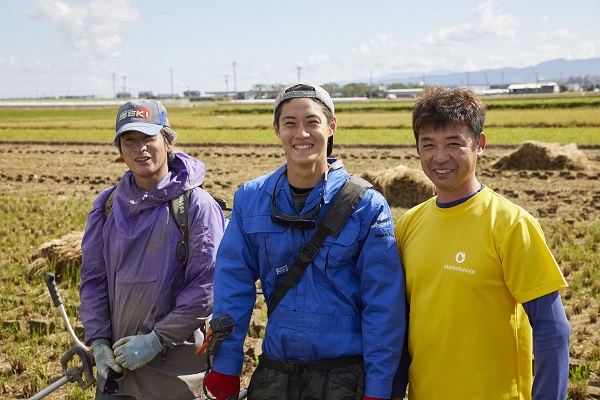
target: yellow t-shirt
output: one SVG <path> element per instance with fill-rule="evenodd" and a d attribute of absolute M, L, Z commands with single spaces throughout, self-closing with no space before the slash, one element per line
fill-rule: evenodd
<path fill-rule="evenodd" d="M 526 313 L 520 304 L 566 287 L 566 282 L 554 258 L 548 248 L 540 225 L 530 214 L 488 188 L 484 189 L 461 205 L 445 209 L 439 208 L 433 198 L 411 209 L 399 219 L 395 231 L 400 255 L 406 276 L 406 293 L 410 311 L 409 334 L 409 352 L 412 361 L 409 370 L 409 400 L 530 399 L 532 384 L 532 332 Z"/>

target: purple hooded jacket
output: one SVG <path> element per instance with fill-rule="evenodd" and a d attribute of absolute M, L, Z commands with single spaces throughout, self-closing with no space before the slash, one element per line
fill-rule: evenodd
<path fill-rule="evenodd" d="M 213 277 L 216 253 L 223 234 L 225 224 L 221 209 L 208 193 L 200 187 L 205 175 L 205 167 L 203 163 L 182 153 L 174 153 L 175 157 L 166 176 L 148 192 L 137 188 L 132 171 L 127 171 L 116 186 L 112 211 L 104 222 L 104 205 L 111 190 L 105 190 L 95 201 L 89 214 L 82 244 L 82 258 L 80 293 L 80 316 L 85 329 L 85 342 L 89 345 L 94 339 L 105 338 L 112 343 L 125 336 L 150 333 L 154 329 L 159 336 L 165 350 L 141 368 L 128 372 L 120 382 L 119 395 L 129 395 L 146 399 L 191 399 L 200 390 L 205 362 L 205 358 L 195 356 L 195 350 L 204 340 L 200 329 L 211 315 L 213 304 Z M 181 263 L 176 252 L 183 236 L 169 212 L 169 201 L 192 189 L 188 214 L 188 260 L 175 285 L 174 280 Z M 103 388 L 105 382 L 99 381 L 99 389 Z M 170 308 L 174 297 L 174 308 Z"/>

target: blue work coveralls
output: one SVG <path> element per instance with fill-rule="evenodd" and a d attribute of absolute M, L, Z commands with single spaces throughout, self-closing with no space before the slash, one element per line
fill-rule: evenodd
<path fill-rule="evenodd" d="M 295 287 L 289 291 L 270 316 L 262 346 L 263 353 L 273 358 L 284 360 L 307 361 L 333 359 L 363 354 L 366 373 L 365 396 L 390 398 L 393 378 L 401 355 L 405 325 L 405 294 L 404 277 L 397 250 L 391 213 L 385 198 L 376 190 L 368 190 L 344 226 L 338 238 L 329 236 Z M 297 258 L 301 248 L 315 232 L 277 226 L 271 219 L 271 200 L 274 193 L 277 208 L 286 214 L 296 214 L 284 165 L 276 171 L 246 183 L 235 193 L 232 217 L 218 251 L 215 272 L 215 298 L 214 315 L 229 314 L 235 321 L 235 330 L 222 344 L 214 360 L 214 371 L 230 375 L 240 375 L 244 358 L 243 347 L 256 297 L 255 282 L 259 279 L 268 305 L 276 287 Z M 321 200 L 323 205 L 317 220 L 321 220 L 349 175 L 338 160 L 329 159 L 330 166 L 326 183 L 322 179 L 309 194 L 301 214 L 313 210 Z"/>

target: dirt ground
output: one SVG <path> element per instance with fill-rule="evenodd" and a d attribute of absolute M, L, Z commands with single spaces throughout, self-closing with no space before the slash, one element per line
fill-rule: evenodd
<path fill-rule="evenodd" d="M 52 193 L 65 196 L 80 196 L 91 203 L 100 191 L 116 182 L 126 169 L 115 148 L 109 145 L 87 144 L 26 144 L 4 143 L 0 148 L 0 186 L 4 191 L 20 197 L 35 193 Z M 512 170 L 500 171 L 492 166 L 502 156 L 513 151 L 518 147 L 496 147 L 492 145 L 487 148 L 478 168 L 478 174 L 480 181 L 526 209 L 542 221 L 556 219 L 594 221 L 600 220 L 600 147 L 581 148 L 589 161 L 589 169 L 580 171 L 570 170 Z M 215 195 L 224 198 L 231 204 L 234 192 L 243 182 L 273 170 L 285 161 L 280 146 L 262 146 L 252 145 L 234 146 L 178 145 L 176 149 L 198 158 L 207 165 L 207 175 L 204 187 Z M 350 173 L 359 174 L 368 171 L 377 171 L 401 165 L 419 169 L 419 160 L 413 146 L 385 147 L 363 146 L 342 146 L 336 145 L 333 156 L 341 158 Z M 597 329 L 589 340 L 597 345 L 600 336 Z M 596 374 L 590 385 L 600 389 L 600 380 Z M 393 208 L 396 219 L 404 212 L 405 208 Z"/>
<path fill-rule="evenodd" d="M 115 148 L 109 145 L 62 144 L 12 144 L 0 147 L 0 185 L 6 190 L 18 193 L 54 191 L 62 195 L 79 194 L 92 200 L 101 190 L 115 183 L 126 169 Z M 580 148 L 588 158 L 590 169 L 581 171 L 569 170 L 498 170 L 492 165 L 503 156 L 514 151 L 519 146 L 507 147 L 488 146 L 478 168 L 478 176 L 480 181 L 526 209 L 539 219 L 598 220 L 600 216 L 600 148 Z M 224 198 L 231 204 L 234 192 L 243 182 L 273 170 L 285 161 L 280 146 L 270 145 L 261 146 L 255 145 L 232 146 L 178 145 L 176 149 L 198 158 L 206 164 L 206 177 L 204 187 L 215 195 Z M 413 168 L 419 168 L 419 159 L 413 147 L 336 146 L 333 156 L 340 158 L 350 173 L 359 174 L 368 171 L 375 172 L 401 164 Z M 399 215 L 406 209 L 394 209 L 395 214 Z"/>

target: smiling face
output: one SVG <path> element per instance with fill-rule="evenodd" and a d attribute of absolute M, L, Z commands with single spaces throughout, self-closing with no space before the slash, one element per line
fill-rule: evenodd
<path fill-rule="evenodd" d="M 121 154 L 126 164 L 134 175 L 136 184 L 141 189 L 147 191 L 151 190 L 168 172 L 168 152 L 172 150 L 173 145 L 165 142 L 163 135 L 159 133 L 153 136 L 149 136 L 137 131 L 130 131 L 120 135 L 120 148 Z"/>
<path fill-rule="evenodd" d="M 477 143 L 474 142 L 474 137 L 467 126 L 456 126 L 437 129 L 427 128 L 419 132 L 417 146 L 423 171 L 436 187 L 439 202 L 445 203 L 458 200 L 473 193 L 479 189 L 480 185 L 476 177 L 476 159 L 482 155 L 486 144 L 486 135 L 482 132 Z"/>
<path fill-rule="evenodd" d="M 273 122 L 275 133 L 280 140 L 287 157 L 288 169 L 288 174 L 291 180 L 295 171 L 303 171 L 307 174 L 314 175 L 319 180 L 327 168 L 327 141 L 333 134 L 336 128 L 336 121 L 335 116 L 329 124 L 321 104 L 309 98 L 294 98 L 282 103 L 278 124 Z"/>

